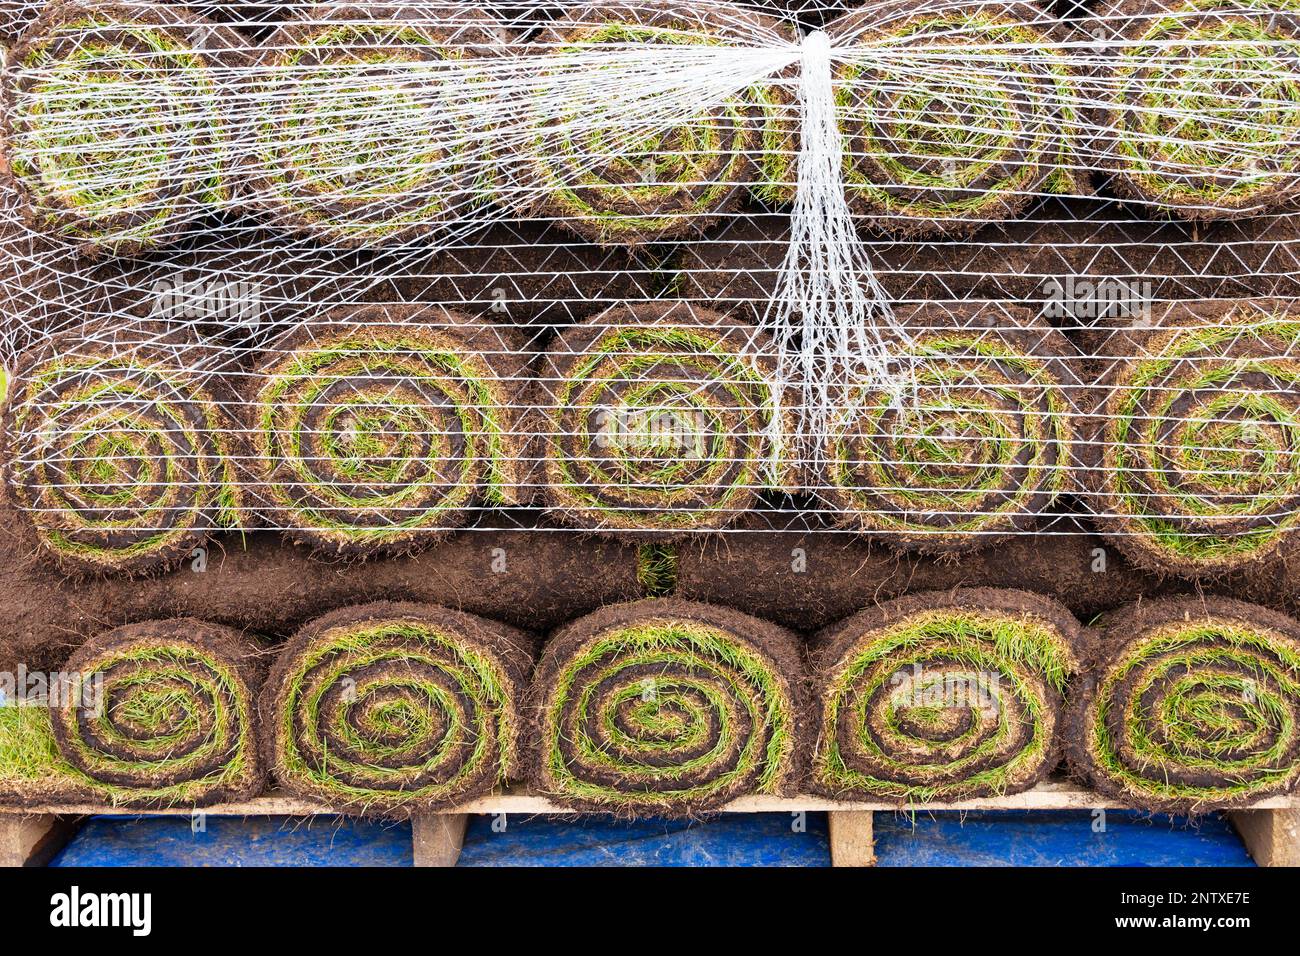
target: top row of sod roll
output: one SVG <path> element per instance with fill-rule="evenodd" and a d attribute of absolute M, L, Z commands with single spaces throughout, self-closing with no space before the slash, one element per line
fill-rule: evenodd
<path fill-rule="evenodd" d="M 554 218 L 587 240 L 628 246 L 694 235 L 753 196 L 778 205 L 793 196 L 799 136 L 796 63 L 684 120 L 633 123 L 631 87 L 671 87 L 681 72 L 716 73 L 718 46 L 762 48 L 795 42 L 794 27 L 752 9 L 721 2 L 650 0 L 571 7 L 525 36 L 472 7 L 318 4 L 258 42 L 177 6 L 56 0 L 24 31 L 5 70 L 7 164 L 33 228 L 71 242 L 88 255 L 126 254 L 169 242 L 212 208 L 254 211 L 285 231 L 344 246 L 386 246 L 434 233 L 448 221 L 496 207 L 496 215 Z M 849 202 L 868 227 L 888 235 L 962 235 L 986 222 L 1016 217 L 1043 194 L 1085 194 L 1097 172 L 1115 193 L 1166 214 L 1197 220 L 1267 212 L 1300 191 L 1300 77 L 1289 63 L 1300 39 L 1300 7 L 1292 0 L 1111 0 L 1087 23 L 1067 25 L 1027 2 L 970 0 L 869 4 L 826 27 L 837 47 L 870 51 L 835 59 L 835 93 L 846 150 L 844 173 Z M 608 84 L 593 75 L 592 49 L 600 50 Z"/>

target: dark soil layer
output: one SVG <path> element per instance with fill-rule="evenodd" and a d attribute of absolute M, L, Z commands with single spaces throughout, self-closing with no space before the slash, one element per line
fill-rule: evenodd
<path fill-rule="evenodd" d="M 819 712 L 812 772 L 813 789 L 830 796 L 884 797 L 905 804 L 973 798 L 1028 790 L 1045 778 L 1060 761 L 1065 682 L 1079 674 L 1085 660 L 1084 631 L 1063 604 L 1024 591 L 980 588 L 912 594 L 858 614 L 818 635 L 811 648 L 815 700 Z"/>
<path fill-rule="evenodd" d="M 1055 522 L 1044 534 L 1015 536 L 990 549 L 954 559 L 904 555 L 855 535 L 822 530 L 760 530 L 729 533 L 712 540 L 683 545 L 678 553 L 678 597 L 732 606 L 802 631 L 817 630 L 872 605 L 909 592 L 967 587 L 1016 587 L 1056 598 L 1084 620 L 1114 606 L 1184 585 L 1167 584 L 1125 562 L 1119 552 L 1072 522 Z"/>
<path fill-rule="evenodd" d="M 437 603 L 525 627 L 547 630 L 607 604 L 643 595 L 635 545 L 586 539 L 573 533 L 514 531 L 461 533 L 415 556 L 360 563 L 332 563 L 310 558 L 308 552 L 282 543 L 277 535 L 260 531 L 241 539 L 233 535 L 212 543 L 202 573 L 188 567 L 163 575 L 132 580 L 90 579 L 72 587 L 54 573 L 37 566 L 9 529 L 0 545 L 0 609 L 9 625 L 0 641 L 0 670 L 11 670 L 19 663 L 50 669 L 90 635 L 121 624 L 161 617 L 191 616 L 271 636 L 284 636 L 327 610 L 381 600 Z M 0 510 L 0 528 L 13 529 L 14 516 Z"/>
<path fill-rule="evenodd" d="M 718 808 L 737 796 L 757 792 L 789 795 L 800 785 L 805 763 L 800 743 L 807 739 L 802 667 L 796 635 L 780 627 L 731 610 L 666 597 L 606 607 L 561 629 L 546 644 L 530 691 L 532 784 L 563 805 L 627 815 L 689 816 Z"/>
<path fill-rule="evenodd" d="M 652 297 L 658 278 L 649 262 L 639 261 L 623 249 L 598 246 L 578 240 L 554 223 L 531 220 L 491 224 L 447 245 L 403 280 L 410 301 L 435 302 L 506 324 L 531 325 L 562 325 L 572 323 L 620 301 L 634 302 Z"/>
<path fill-rule="evenodd" d="M 534 657 L 535 641 L 528 634 L 486 619 L 427 604 L 381 602 L 336 610 L 304 626 L 281 651 L 260 700 L 262 739 L 267 763 L 281 786 L 292 793 L 349 811 L 399 818 L 473 799 L 518 776 L 519 736 L 525 720 L 521 707 Z"/>
<path fill-rule="evenodd" d="M 867 252 L 877 277 L 894 303 L 968 299 L 1011 300 L 1030 307 L 1037 305 L 1065 328 L 1093 325 L 1096 296 L 1086 282 L 1104 282 L 1106 297 L 1132 302 L 1252 296 L 1300 296 L 1300 225 L 1289 215 L 1199 225 L 1169 222 L 1135 222 L 1115 204 L 1084 200 L 1048 200 L 1026 221 L 989 225 L 965 241 L 895 241 L 868 236 Z M 702 241 L 683 247 L 675 266 L 675 287 L 680 297 L 721 309 L 742 309 L 761 316 L 774 292 L 787 245 L 788 219 L 775 214 L 731 218 Z"/>
<path fill-rule="evenodd" d="M 1232 599 L 1188 597 L 1149 601 L 1119 609 L 1099 622 L 1098 659 L 1090 679 L 1072 700 L 1066 739 L 1068 759 L 1074 771 L 1099 792 L 1156 812 L 1195 814 L 1247 804 L 1263 797 L 1292 791 L 1300 774 L 1300 624 L 1286 616 Z"/>

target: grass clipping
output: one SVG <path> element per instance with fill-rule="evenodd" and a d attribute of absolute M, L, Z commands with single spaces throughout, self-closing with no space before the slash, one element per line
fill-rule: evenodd
<path fill-rule="evenodd" d="M 1108 614 L 1100 623 L 1105 651 L 1088 686 L 1072 703 L 1069 758 L 1074 770 L 1100 792 L 1157 812 L 1192 814 L 1247 805 L 1258 798 L 1292 792 L 1300 775 L 1300 627 L 1290 618 L 1268 610 L 1225 598 L 1169 598 L 1130 606 Z"/>
<path fill-rule="evenodd" d="M 256 645 L 236 631 L 188 618 L 130 624 L 89 640 L 67 661 L 57 695 L 42 702 L 15 700 L 0 708 L 0 801 L 13 804 L 101 802 L 116 806 L 146 808 L 207 805 L 252 797 L 263 791 L 264 775 L 255 735 L 255 696 L 262 674 Z"/>
<path fill-rule="evenodd" d="M 812 654 L 818 725 L 812 772 L 813 788 L 832 797 L 885 799 L 906 805 L 994 796 L 1029 790 L 1060 762 L 1063 701 L 1067 683 L 1082 669 L 1082 630 L 1066 608 L 1038 595 L 1007 589 L 959 589 L 910 595 L 863 612 L 819 635 Z"/>
<path fill-rule="evenodd" d="M 608 607 L 560 629 L 545 647 L 532 687 L 532 782 L 537 790 L 563 805 L 627 815 L 686 816 L 718 808 L 745 793 L 788 795 L 799 782 L 802 667 L 794 634 L 735 611 L 662 597 Z"/>
<path fill-rule="evenodd" d="M 519 708 L 532 660 L 532 639 L 507 626 L 434 605 L 381 602 L 332 612 L 305 626 L 282 650 L 259 701 L 266 761 L 279 784 L 294 794 L 351 812 L 397 818 L 449 806 L 486 793 L 515 776 L 521 717 Z"/>

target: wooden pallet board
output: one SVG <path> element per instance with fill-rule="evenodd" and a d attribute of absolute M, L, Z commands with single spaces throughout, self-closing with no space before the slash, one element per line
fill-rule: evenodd
<path fill-rule="evenodd" d="M 0 808 L 0 865 L 26 865 L 49 857 L 75 829 L 76 819 L 93 815 L 135 816 L 146 815 L 191 816 L 197 814 L 238 817 L 257 816 L 345 816 L 338 808 L 274 793 L 247 800 L 198 809 L 178 808 L 148 811 L 97 804 L 41 805 L 19 808 Z M 828 812 L 832 861 L 834 866 L 866 866 L 874 864 L 873 813 L 900 811 L 896 805 L 878 801 L 845 801 L 813 796 L 778 797 L 749 795 L 725 805 L 721 813 Z M 459 855 L 469 817 L 476 814 L 535 815 L 565 815 L 581 813 L 524 790 L 508 790 L 415 818 L 411 825 L 416 866 L 453 866 Z M 1300 795 L 1265 798 L 1246 810 L 1229 813 L 1253 858 L 1262 866 L 1300 865 Z M 1066 781 L 1051 780 L 1023 793 L 918 807 L 913 812 L 923 813 L 1013 810 L 1025 811 L 1126 809 L 1126 805 Z"/>

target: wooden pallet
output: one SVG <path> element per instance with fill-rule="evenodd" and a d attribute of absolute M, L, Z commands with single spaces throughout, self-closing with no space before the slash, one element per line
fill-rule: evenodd
<path fill-rule="evenodd" d="M 564 815 L 578 812 L 522 790 L 511 790 L 467 802 L 448 810 L 417 817 L 411 822 L 415 866 L 453 866 L 459 856 L 470 815 Z M 731 802 L 721 812 L 734 813 L 784 812 L 828 812 L 831 856 L 834 867 L 874 865 L 873 813 L 898 811 L 892 804 L 867 801 L 839 801 L 813 796 L 789 797 L 748 796 Z M 92 804 L 0 808 L 0 866 L 43 865 L 74 832 L 81 819 L 91 815 L 139 816 L 141 811 Z M 1228 813 L 1255 861 L 1264 866 L 1300 866 L 1300 795 L 1263 799 L 1248 809 Z M 1048 781 L 1025 793 L 937 805 L 917 812 L 955 812 L 985 810 L 1073 810 L 1124 809 L 1125 805 L 1064 781 Z M 273 793 L 244 802 L 222 804 L 200 810 L 181 808 L 153 811 L 149 814 L 188 816 L 198 813 L 219 816 L 344 816 L 335 808 Z"/>

